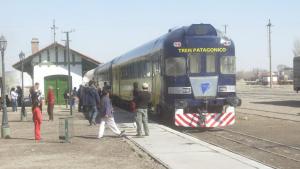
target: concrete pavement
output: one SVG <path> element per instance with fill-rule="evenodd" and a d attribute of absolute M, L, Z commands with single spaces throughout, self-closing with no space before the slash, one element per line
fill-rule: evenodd
<path fill-rule="evenodd" d="M 154 123 L 149 124 L 150 132 L 150 137 L 138 137 L 134 136 L 136 133 L 135 129 L 132 123 L 124 123 L 119 125 L 120 127 L 126 130 L 129 139 L 168 168 L 177 169 L 206 168 L 204 169 L 258 169 L 269 169 L 271 168 L 260 163 L 246 158 L 202 141 L 164 126 Z"/>

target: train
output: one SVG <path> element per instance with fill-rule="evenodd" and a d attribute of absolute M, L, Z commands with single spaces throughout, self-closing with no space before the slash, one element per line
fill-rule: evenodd
<path fill-rule="evenodd" d="M 128 105 L 133 98 L 133 84 L 137 83 L 140 90 L 143 83 L 148 83 L 151 94 L 151 102 L 152 107 L 149 112 L 163 121 L 168 122 L 178 127 L 205 128 L 222 127 L 231 125 L 235 123 L 235 108 L 241 104 L 241 100 L 236 93 L 236 64 L 235 49 L 233 41 L 210 24 L 193 24 L 168 30 L 167 33 L 122 55 L 117 57 L 106 63 L 99 65 L 94 71 L 94 81 L 95 79 L 101 88 L 104 84 L 110 86 L 114 104 Z"/>
<path fill-rule="evenodd" d="M 293 86 L 295 92 L 296 90 L 297 94 L 300 89 L 300 56 L 295 56 L 293 60 Z"/>

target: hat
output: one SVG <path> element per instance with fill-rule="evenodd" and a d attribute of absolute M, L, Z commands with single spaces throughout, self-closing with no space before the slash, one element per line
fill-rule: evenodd
<path fill-rule="evenodd" d="M 143 83 L 142 86 L 143 89 L 148 89 L 149 86 L 148 83 Z"/>

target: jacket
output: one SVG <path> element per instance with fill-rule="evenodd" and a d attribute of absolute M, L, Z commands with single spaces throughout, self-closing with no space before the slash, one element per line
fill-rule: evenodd
<path fill-rule="evenodd" d="M 112 117 L 113 115 L 113 107 L 110 99 L 108 95 L 107 97 L 106 95 L 102 97 L 101 100 L 100 112 L 100 116 L 103 117 L 107 115 L 107 116 Z"/>
<path fill-rule="evenodd" d="M 100 98 L 96 89 L 94 86 L 90 86 L 89 88 L 88 86 L 88 89 L 86 93 L 86 105 L 91 106 L 95 106 L 99 105 L 100 101 Z"/>
<path fill-rule="evenodd" d="M 54 104 L 55 100 L 54 94 L 53 90 L 48 90 L 47 99 L 48 104 Z"/>
<path fill-rule="evenodd" d="M 151 94 L 147 91 L 139 91 L 136 97 L 136 108 L 139 109 L 147 109 L 149 107 L 151 100 Z"/>

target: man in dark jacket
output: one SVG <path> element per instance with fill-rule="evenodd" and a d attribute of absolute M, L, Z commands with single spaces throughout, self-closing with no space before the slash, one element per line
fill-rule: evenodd
<path fill-rule="evenodd" d="M 149 86 L 147 83 L 143 83 L 142 88 L 143 90 L 138 92 L 136 98 L 136 108 L 137 116 L 136 114 L 137 132 L 137 136 L 141 136 L 142 135 L 142 131 L 141 129 L 143 123 L 144 130 L 146 136 L 149 136 L 148 121 L 148 107 L 151 103 L 151 95 L 149 91 L 148 90 Z"/>
<path fill-rule="evenodd" d="M 97 106 L 98 108 L 100 103 L 100 98 L 97 92 L 97 90 L 95 86 L 95 82 L 94 81 L 90 81 L 89 84 L 89 88 L 86 93 L 86 104 L 88 105 L 89 113 L 89 122 L 91 126 L 92 124 L 96 125 L 96 122 L 95 122 L 98 112 Z"/>

